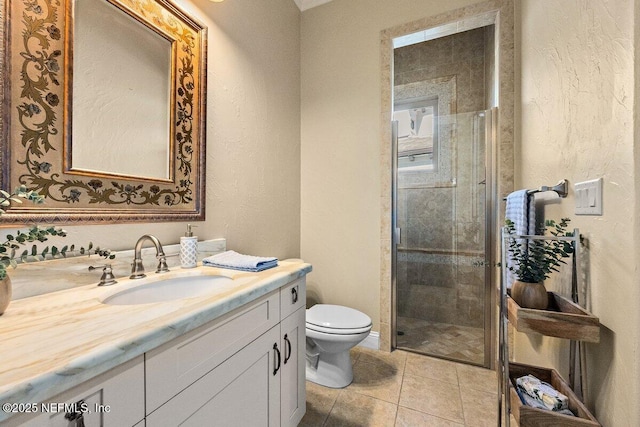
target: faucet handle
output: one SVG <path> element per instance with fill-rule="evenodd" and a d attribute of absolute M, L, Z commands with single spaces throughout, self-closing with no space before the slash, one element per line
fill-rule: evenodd
<path fill-rule="evenodd" d="M 104 264 L 106 265 L 94 266 L 89 266 L 87 270 L 92 271 L 100 268 L 104 269 L 99 283 L 98 286 L 105 286 L 112 285 L 117 283 L 113 274 L 111 264 Z"/>
<path fill-rule="evenodd" d="M 166 262 L 166 258 L 178 256 L 180 254 L 178 253 L 167 255 L 160 253 L 162 254 L 157 254 L 156 257 L 157 258 L 159 262 L 156 271 L 156 273 L 170 272 Z"/>

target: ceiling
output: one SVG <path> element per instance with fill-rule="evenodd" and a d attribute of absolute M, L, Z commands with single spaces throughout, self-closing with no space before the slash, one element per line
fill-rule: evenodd
<path fill-rule="evenodd" d="M 329 2 L 333 0 L 294 0 L 296 4 L 300 9 L 302 11 L 303 11 Z"/>

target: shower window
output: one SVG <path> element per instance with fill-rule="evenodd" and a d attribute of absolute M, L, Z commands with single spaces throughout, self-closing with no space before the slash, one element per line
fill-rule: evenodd
<path fill-rule="evenodd" d="M 393 117 L 398 123 L 398 168 L 403 170 L 424 171 L 437 171 L 438 135 L 437 128 L 438 98 L 431 98 L 399 103 L 395 105 Z"/>

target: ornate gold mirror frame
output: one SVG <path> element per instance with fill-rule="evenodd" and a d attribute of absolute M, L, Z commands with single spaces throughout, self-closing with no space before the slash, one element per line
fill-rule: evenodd
<path fill-rule="evenodd" d="M 65 167 L 65 134 L 69 133 L 66 105 L 70 105 L 72 68 L 70 64 L 72 53 L 68 26 L 73 25 L 73 0 L 0 0 L 2 19 L 0 67 L 2 74 L 0 118 L 1 164 L 0 187 L 7 191 L 23 184 L 45 196 L 45 205 L 12 205 L 0 219 L 3 226 L 37 222 L 57 223 L 70 222 L 111 223 L 115 222 L 204 220 L 205 193 L 205 140 L 206 28 L 166 0 L 107 0 L 112 4 L 169 40 L 172 49 L 170 71 L 172 78 L 170 117 L 172 155 L 170 180 L 153 180 L 85 173 L 68 173 Z M 132 40 L 132 49 L 136 49 L 136 41 Z"/>

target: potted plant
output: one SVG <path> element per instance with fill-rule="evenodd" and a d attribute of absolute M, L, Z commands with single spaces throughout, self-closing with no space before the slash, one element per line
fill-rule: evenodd
<path fill-rule="evenodd" d="M 10 302 L 12 294 L 11 282 L 7 270 L 8 266 L 17 267 L 18 261 L 25 262 L 32 260 L 43 260 L 47 258 L 65 257 L 69 254 L 97 254 L 105 258 L 112 259 L 116 257 L 107 249 L 93 248 L 93 244 L 89 243 L 88 248 L 81 247 L 77 251 L 74 245 L 68 246 L 66 245 L 59 249 L 55 246 L 48 246 L 40 251 L 35 243 L 30 249 L 26 249 L 18 255 L 17 252 L 21 247 L 34 242 L 44 242 L 48 240 L 48 236 L 66 237 L 66 233 L 63 229 L 50 226 L 44 227 L 34 225 L 25 231 L 18 230 L 15 235 L 8 234 L 4 242 L 0 242 L 0 316 L 4 313 Z M 0 190 L 0 216 L 5 213 L 5 209 L 13 203 L 22 203 L 22 199 L 38 204 L 44 203 L 44 197 L 36 192 L 28 189 L 24 186 L 20 186 L 10 193 Z"/>
<path fill-rule="evenodd" d="M 543 282 L 562 264 L 566 264 L 563 258 L 569 257 L 573 252 L 573 247 L 570 242 L 558 240 L 537 240 L 527 239 L 523 243 L 523 239 L 511 238 L 508 246 L 509 258 L 511 262 L 507 264 L 507 269 L 513 273 L 517 279 L 513 284 L 511 290 L 511 296 L 521 307 L 539 309 L 546 309 L 548 305 L 548 296 Z M 553 220 L 546 220 L 543 228 L 538 230 L 538 234 L 544 235 L 546 231 L 555 237 L 569 236 L 573 234 L 566 231 L 570 218 L 563 218 L 557 223 Z M 515 235 L 515 224 L 507 218 L 505 222 L 507 234 Z"/>

